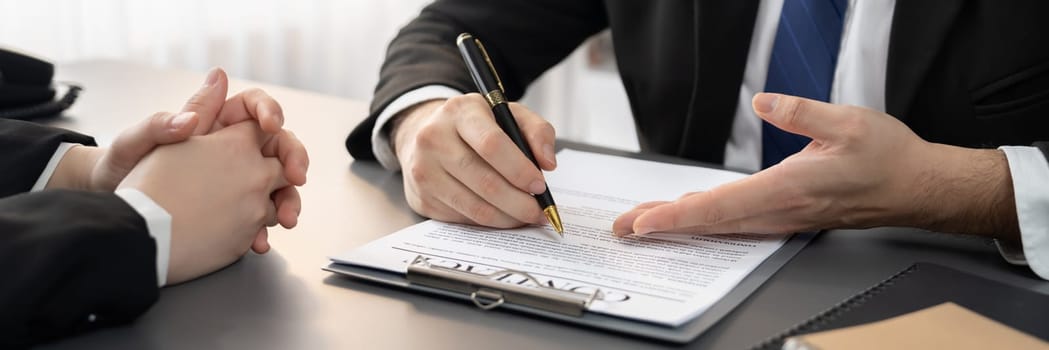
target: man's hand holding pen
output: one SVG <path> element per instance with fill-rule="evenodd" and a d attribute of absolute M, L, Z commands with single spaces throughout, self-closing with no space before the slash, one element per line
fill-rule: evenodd
<path fill-rule="evenodd" d="M 435 100 L 419 104 L 398 116 L 391 133 L 394 149 L 403 172 L 405 194 L 410 207 L 421 215 L 437 220 L 504 228 L 518 227 L 529 224 L 545 224 L 547 220 L 531 194 L 545 191 L 545 177 L 499 127 L 493 118 L 493 112 L 481 94 L 471 93 L 446 100 Z M 555 132 L 551 124 L 537 114 L 516 103 L 510 103 L 510 107 L 542 170 L 553 171 L 557 166 L 554 152 Z"/>
<path fill-rule="evenodd" d="M 402 169 L 407 202 L 418 213 L 436 220 L 505 228 L 549 222 L 559 234 L 563 234 L 563 225 L 541 170 L 553 171 L 556 166 L 554 146 L 555 138 L 553 125 L 520 104 L 506 102 L 502 85 L 480 41 L 463 32 L 457 43 L 478 90 L 486 94 L 471 93 L 444 100 L 435 100 L 421 103 L 395 116 L 391 132 L 393 147 Z"/>

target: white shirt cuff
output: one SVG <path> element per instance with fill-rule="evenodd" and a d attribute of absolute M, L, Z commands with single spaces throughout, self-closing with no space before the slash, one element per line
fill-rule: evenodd
<path fill-rule="evenodd" d="M 65 142 L 62 141 L 48 162 L 40 176 L 31 189 L 30 192 L 35 192 L 43 190 L 53 175 L 58 165 L 68 150 L 76 146 L 81 146 L 81 144 Z"/>
<path fill-rule="evenodd" d="M 154 239 L 156 243 L 156 262 L 158 287 L 163 287 L 166 283 L 170 254 L 172 220 L 170 214 L 145 194 L 136 189 L 130 188 L 123 188 L 115 191 L 115 194 L 123 199 L 145 219 L 149 233 Z"/>
<path fill-rule="evenodd" d="M 386 124 L 397 114 L 420 103 L 437 99 L 446 99 L 461 95 L 463 92 L 441 85 L 428 85 L 404 93 L 388 105 L 378 116 L 372 132 L 371 140 L 373 152 L 381 165 L 385 168 L 392 171 L 400 170 L 400 166 L 395 153 L 390 144 L 390 136 L 383 131 Z"/>
<path fill-rule="evenodd" d="M 1022 256 L 1016 256 L 1018 252 L 1011 252 L 1000 243 L 999 249 L 1009 262 L 1016 263 L 1025 260 L 1028 266 L 1041 278 L 1049 280 L 1049 214 L 1049 165 L 1044 154 L 1037 148 L 1033 147 L 1011 146 L 1005 146 L 998 148 L 1005 153 L 1011 174 L 1022 245 Z"/>

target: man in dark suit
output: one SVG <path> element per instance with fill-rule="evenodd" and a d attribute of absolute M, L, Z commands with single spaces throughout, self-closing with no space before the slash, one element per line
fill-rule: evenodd
<path fill-rule="evenodd" d="M 267 252 L 266 227 L 279 223 L 288 228 L 295 226 L 301 205 L 296 187 L 304 183 L 307 158 L 303 145 L 282 128 L 283 116 L 278 103 L 260 90 L 248 90 L 226 100 L 228 82 L 224 72 L 215 68 L 204 85 L 179 114 L 159 113 L 122 133 L 108 149 L 97 148 L 89 136 L 21 121 L 0 119 L 0 255 L 0 265 L 7 267 L 0 289 L 0 348 L 20 347 L 94 329 L 127 323 L 146 311 L 158 296 L 158 288 L 197 278 L 229 264 L 251 249 L 259 253 Z"/>
<path fill-rule="evenodd" d="M 643 234 L 654 231 L 725 232 L 773 232 L 890 225 L 985 235 L 999 239 L 1002 247 L 1024 253 L 1034 272 L 1049 279 L 1049 184 L 1048 145 L 1037 141 L 1049 140 L 1049 47 L 1040 35 L 1049 29 L 1043 18 L 1049 7 L 1044 1 L 941 0 L 937 1 L 759 0 L 725 1 L 502 1 L 438 0 L 426 8 L 391 42 L 368 117 L 345 141 L 356 159 L 376 159 L 390 170 L 403 170 L 407 201 L 418 213 L 435 219 L 503 227 L 541 221 L 542 215 L 529 194 L 543 192 L 543 177 L 499 131 L 484 100 L 475 90 L 453 43 L 460 32 L 470 32 L 484 41 L 510 100 L 519 98 L 534 79 L 569 54 L 586 38 L 606 28 L 611 30 L 619 72 L 629 98 L 642 150 L 759 171 L 749 178 L 700 193 L 687 194 L 675 201 L 646 203 L 618 217 L 612 230 L 617 234 Z M 521 105 L 510 105 L 544 171 L 555 169 L 554 132 L 550 124 Z"/>

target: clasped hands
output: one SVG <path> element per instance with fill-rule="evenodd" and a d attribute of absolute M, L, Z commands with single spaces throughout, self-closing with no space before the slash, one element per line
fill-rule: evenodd
<path fill-rule="evenodd" d="M 267 227 L 279 224 L 288 228 L 296 226 L 302 202 L 297 188 L 305 183 L 309 160 L 304 145 L 290 132 L 283 129 L 284 116 L 280 105 L 262 90 L 250 89 L 227 98 L 228 78 L 220 68 L 209 72 L 206 82 L 187 102 L 180 113 L 157 113 L 120 134 L 109 148 L 75 147 L 62 159 L 47 187 L 98 191 L 113 191 L 124 187 L 142 191 L 172 216 L 170 256 L 167 283 L 171 284 L 193 279 L 232 263 L 250 249 L 260 254 L 269 251 Z"/>
<path fill-rule="evenodd" d="M 812 138 L 807 147 L 774 166 L 737 181 L 705 191 L 688 193 L 674 200 L 646 202 L 618 216 L 611 229 L 617 236 L 642 235 L 654 232 L 717 233 L 783 233 L 838 228 L 865 228 L 877 226 L 903 226 L 1015 239 L 1018 233 L 1011 181 L 1005 156 L 1001 151 L 964 148 L 924 141 L 893 116 L 861 107 L 836 105 L 785 95 L 762 93 L 753 98 L 753 108 L 759 117 L 781 129 Z M 409 205 L 421 215 L 440 220 L 506 228 L 542 222 L 540 211 L 529 194 L 542 192 L 543 176 L 497 127 L 482 97 L 474 93 L 458 97 L 422 103 L 398 116 L 391 132 L 393 145 L 403 172 L 405 191 Z M 553 171 L 557 164 L 553 154 L 554 130 L 543 118 L 514 102 L 510 105 L 543 170 Z"/>

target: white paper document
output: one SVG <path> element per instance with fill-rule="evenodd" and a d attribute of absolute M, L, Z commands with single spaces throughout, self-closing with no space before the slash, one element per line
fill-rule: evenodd
<path fill-rule="evenodd" d="M 569 150 L 558 153 L 559 169 L 545 175 L 565 226 L 565 236 L 562 240 L 550 226 L 534 226 L 504 230 L 445 223 L 429 220 L 404 229 L 349 252 L 330 258 L 335 262 L 406 273 L 408 263 L 421 254 L 433 264 L 479 273 L 508 269 L 527 271 L 545 286 L 586 293 L 600 289 L 601 298 L 590 305 L 588 311 L 671 326 L 678 326 L 699 315 L 724 296 L 748 274 L 785 243 L 790 235 L 765 235 L 743 234 L 721 235 L 654 234 L 641 238 L 616 238 L 611 233 L 612 223 L 618 215 L 643 202 L 657 200 L 672 200 L 688 192 L 707 190 L 718 185 L 745 177 L 742 173 L 654 162 Z M 503 282 L 525 285 L 533 283 L 515 275 L 506 275 Z"/>

